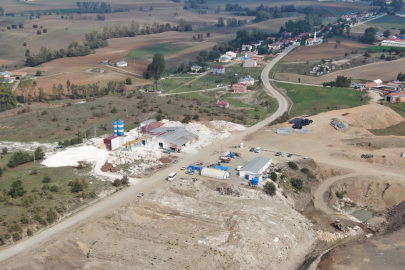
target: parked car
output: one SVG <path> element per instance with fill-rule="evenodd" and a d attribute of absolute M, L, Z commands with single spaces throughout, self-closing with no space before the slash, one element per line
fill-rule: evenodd
<path fill-rule="evenodd" d="M 275 156 L 280 156 L 281 154 L 281 152 L 276 152 Z"/>
<path fill-rule="evenodd" d="M 186 166 L 184 166 L 180 169 L 183 170 L 187 169 L 186 168 Z"/>
<path fill-rule="evenodd" d="M 282 157 L 286 157 L 287 155 L 287 153 L 283 153 L 282 156 Z"/>
<path fill-rule="evenodd" d="M 250 152 L 254 152 L 255 150 L 255 148 L 250 148 Z"/>
<path fill-rule="evenodd" d="M 136 196 L 139 197 L 143 197 L 145 195 L 143 194 L 145 193 L 141 192 Z"/>
<path fill-rule="evenodd" d="M 243 166 L 242 165 L 238 165 L 240 166 L 237 166 L 236 170 L 239 171 L 240 171 Z"/>
<path fill-rule="evenodd" d="M 293 156 L 290 152 L 288 155 L 288 157 L 292 157 Z"/>
<path fill-rule="evenodd" d="M 173 161 L 174 164 L 178 163 L 178 160 L 177 159 Z"/>
<path fill-rule="evenodd" d="M 260 153 L 262 151 L 262 147 L 258 147 L 254 150 L 255 152 L 256 153 Z"/>
<path fill-rule="evenodd" d="M 304 159 L 308 159 L 308 157 L 304 157 Z"/>

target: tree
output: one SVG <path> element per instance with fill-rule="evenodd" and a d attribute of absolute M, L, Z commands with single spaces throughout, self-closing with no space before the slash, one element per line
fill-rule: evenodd
<path fill-rule="evenodd" d="M 71 190 L 72 193 L 78 193 L 82 191 L 83 191 L 83 186 L 78 179 L 75 179 L 73 182 Z"/>
<path fill-rule="evenodd" d="M 111 111 L 111 113 L 116 114 L 118 112 L 116 107 L 113 107 Z"/>
<path fill-rule="evenodd" d="M 51 178 L 49 176 L 45 176 L 43 180 L 41 181 L 44 183 L 50 183 L 51 182 Z"/>
<path fill-rule="evenodd" d="M 47 33 L 47 29 L 43 29 L 43 33 Z"/>
<path fill-rule="evenodd" d="M 132 79 L 128 77 L 128 78 L 125 79 L 125 83 L 128 85 L 131 85 L 132 83 Z"/>
<path fill-rule="evenodd" d="M 20 151 L 13 153 L 13 154 L 9 161 L 7 165 L 8 167 L 13 168 L 21 164 L 23 164 L 29 162 L 33 160 L 33 156 L 25 152 Z"/>
<path fill-rule="evenodd" d="M 15 198 L 23 196 L 26 192 L 24 189 L 24 187 L 21 180 L 18 179 L 13 182 L 8 193 L 12 198 Z"/>
<path fill-rule="evenodd" d="M 7 155 L 8 153 L 8 149 L 9 148 L 6 147 L 2 148 L 2 153 L 3 155 Z M 401 74 L 401 73 L 400 72 L 400 74 Z"/>
<path fill-rule="evenodd" d="M 360 39 L 361 42 L 367 44 L 372 44 L 377 41 L 375 34 L 378 30 L 378 28 L 377 28 L 370 27 L 366 29 L 364 34 Z"/>
<path fill-rule="evenodd" d="M 36 33 L 38 34 L 36 35 L 41 35 L 41 31 L 39 30 L 38 29 Z"/>
<path fill-rule="evenodd" d="M 70 93 L 70 88 L 71 84 L 69 78 L 66 83 L 67 90 L 68 92 L 68 96 Z"/>
<path fill-rule="evenodd" d="M 117 187 L 121 186 L 122 183 L 120 179 L 117 178 L 117 180 L 116 178 L 112 184 L 113 186 Z"/>
<path fill-rule="evenodd" d="M 274 183 L 268 182 L 264 185 L 264 190 L 266 194 L 273 196 L 276 194 L 276 187 Z"/>
<path fill-rule="evenodd" d="M 210 37 L 210 32 L 207 32 L 207 35 L 205 36 Z"/>
<path fill-rule="evenodd" d="M 186 115 L 181 122 L 184 123 L 189 123 L 191 119 L 191 116 L 190 115 Z"/>
<path fill-rule="evenodd" d="M 196 113 L 192 119 L 196 121 L 199 121 L 199 115 L 197 114 Z"/>
<path fill-rule="evenodd" d="M 383 54 L 381 54 L 380 59 L 385 59 L 385 55 Z"/>
<path fill-rule="evenodd" d="M 9 84 L 0 82 L 0 111 L 3 111 L 14 108 L 17 106 L 17 100 L 15 94 L 12 90 L 12 86 Z"/>
<path fill-rule="evenodd" d="M 0 177 L 3 175 L 4 171 L 4 170 L 1 166 L 0 168 Z"/>
<path fill-rule="evenodd" d="M 121 178 L 121 183 L 124 185 L 128 185 L 129 183 L 129 178 L 127 174 L 124 174 L 122 180 Z"/>
<path fill-rule="evenodd" d="M 218 4 L 217 11 L 216 9 L 215 13 L 220 14 L 221 13 L 221 9 L 219 5 Z"/>
<path fill-rule="evenodd" d="M 348 24 L 346 27 L 346 35 L 349 36 L 350 34 L 350 27 Z"/>
<path fill-rule="evenodd" d="M 302 190 L 303 186 L 303 181 L 301 179 L 297 178 L 294 178 L 290 180 L 292 186 L 297 189 L 300 190 Z"/>
<path fill-rule="evenodd" d="M 295 170 L 298 170 L 298 165 L 294 162 L 290 161 L 289 163 L 288 161 L 288 165 L 291 169 Z"/>
<path fill-rule="evenodd" d="M 257 12 L 256 17 L 256 21 L 259 22 L 269 20 L 271 18 L 271 14 L 263 10 L 259 10 L 261 11 Z"/>
<path fill-rule="evenodd" d="M 222 17 L 218 18 L 217 28 L 218 27 L 224 27 L 225 25 L 224 19 Z"/>
<path fill-rule="evenodd" d="M 147 69 L 150 75 L 151 78 L 152 76 L 155 80 L 157 82 L 160 78 L 163 72 L 165 71 L 166 67 L 166 62 L 164 58 L 164 55 L 160 53 L 158 53 L 154 55 L 154 56 L 151 64 L 149 64 Z"/>
<path fill-rule="evenodd" d="M 276 172 L 272 172 L 270 177 L 275 183 L 277 180 L 277 173 Z"/>
<path fill-rule="evenodd" d="M 391 5 L 394 9 L 395 12 L 401 10 L 403 8 L 404 4 L 402 0 L 393 0 L 391 4 Z"/>
<path fill-rule="evenodd" d="M 36 160 L 40 160 L 44 158 L 45 157 L 45 153 L 43 151 L 41 147 L 37 147 L 34 153 L 35 158 Z"/>
<path fill-rule="evenodd" d="M 49 222 L 47 223 L 53 223 L 57 218 L 57 212 L 52 208 L 51 207 L 47 213 L 47 218 L 45 219 Z"/>
<path fill-rule="evenodd" d="M 383 36 L 387 38 L 392 34 L 390 30 L 391 29 L 387 29 L 383 32 Z"/>
<path fill-rule="evenodd" d="M 36 76 L 41 76 L 42 75 L 42 71 L 41 70 L 37 70 L 36 73 L 35 77 Z"/>

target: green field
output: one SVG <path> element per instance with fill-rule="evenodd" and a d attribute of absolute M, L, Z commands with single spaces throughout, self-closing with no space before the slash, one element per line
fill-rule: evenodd
<path fill-rule="evenodd" d="M 281 83 L 275 83 L 277 87 L 283 88 L 287 90 L 288 95 L 294 103 L 294 104 L 289 117 L 293 117 L 306 114 L 311 114 L 323 112 L 338 109 L 356 107 L 364 104 L 361 100 L 363 93 L 359 91 L 342 88 L 326 87 L 319 87 L 300 85 Z"/>
<path fill-rule="evenodd" d="M 399 124 L 385 128 L 386 129 L 369 130 L 371 133 L 377 136 L 387 136 L 391 135 L 400 136 L 405 136 L 405 122 L 400 122 Z"/>
<path fill-rule="evenodd" d="M 393 29 L 405 29 L 405 18 L 403 18 L 391 15 L 387 15 L 372 21 L 368 23 L 367 24 L 373 27 L 383 28 L 386 29 L 386 28 Z M 385 30 L 380 29 L 379 31 L 381 32 Z"/>
<path fill-rule="evenodd" d="M 131 51 L 125 58 L 128 59 L 134 60 L 145 57 L 146 56 L 152 56 L 157 53 L 161 53 L 165 55 L 167 55 L 186 49 L 190 46 L 186 46 L 180 47 L 168 44 L 160 43 L 151 46 L 145 47 Z"/>
<path fill-rule="evenodd" d="M 364 50 L 365 50 L 373 52 L 383 52 L 384 50 L 388 52 L 391 48 L 399 49 L 403 49 L 405 48 L 390 46 L 369 46 L 371 47 L 363 48 L 361 49 Z"/>

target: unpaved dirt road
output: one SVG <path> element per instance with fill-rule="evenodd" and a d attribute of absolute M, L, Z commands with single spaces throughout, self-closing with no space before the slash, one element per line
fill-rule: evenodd
<path fill-rule="evenodd" d="M 53 241 L 51 240 L 64 232 L 64 231 L 80 224 L 86 220 L 97 215 L 103 215 L 106 211 L 117 207 L 121 204 L 132 200 L 138 193 L 152 188 L 165 179 L 174 168 L 169 168 L 156 174 L 152 177 L 143 181 L 111 196 L 87 208 L 82 211 L 51 227 L 7 249 L 0 252 L 0 261 L 4 261 L 22 253 L 48 241 Z M 277 100 L 279 104 L 279 108 L 275 113 L 264 120 L 244 131 L 233 136 L 233 140 L 226 141 L 228 145 L 234 145 L 239 144 L 242 138 L 249 134 L 254 132 L 267 125 L 288 110 L 288 103 L 285 97 L 272 87 L 269 82 L 268 74 L 274 65 L 287 54 L 297 46 L 290 46 L 270 62 L 262 72 L 261 77 L 263 82 L 267 89 Z M 177 165 L 178 168 L 188 165 L 190 160 L 195 160 L 211 156 L 214 151 L 218 149 L 218 144 L 214 144 L 201 151 L 197 154 L 190 156 L 185 160 L 180 161 Z"/>

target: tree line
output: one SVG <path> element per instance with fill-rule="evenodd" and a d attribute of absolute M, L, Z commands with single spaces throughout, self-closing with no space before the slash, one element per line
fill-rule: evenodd
<path fill-rule="evenodd" d="M 76 5 L 79 9 L 78 13 L 102 13 L 121 12 L 130 11 L 130 9 L 128 8 L 122 8 L 112 9 L 110 4 L 106 4 L 105 2 L 93 2 L 89 1 L 91 2 L 77 2 Z"/>
<path fill-rule="evenodd" d="M 17 100 L 15 95 L 13 91 L 12 90 L 12 85 L 6 82 L 4 82 L 4 78 L 0 77 L 0 111 L 3 111 L 14 108 L 17 106 Z"/>
<path fill-rule="evenodd" d="M 248 21 L 246 19 L 240 20 L 235 19 L 237 18 L 228 18 L 225 23 L 225 19 L 223 17 L 219 17 L 221 18 L 218 18 L 218 23 L 215 25 L 218 27 L 226 27 L 224 26 L 231 27 L 239 27 L 244 26 L 246 25 Z"/>

